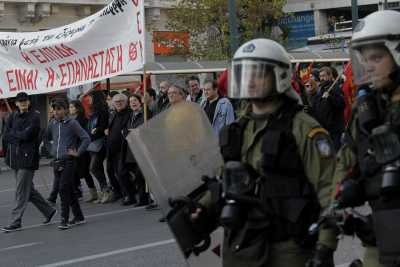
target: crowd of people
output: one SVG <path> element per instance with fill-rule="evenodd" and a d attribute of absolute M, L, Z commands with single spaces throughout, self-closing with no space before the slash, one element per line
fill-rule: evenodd
<path fill-rule="evenodd" d="M 56 212 L 54 208 L 59 197 L 61 201 L 61 220 L 60 229 L 68 229 L 71 225 L 85 223 L 85 218 L 78 202 L 83 198 L 82 181 L 86 183 L 89 195 L 84 201 L 97 204 L 113 203 L 119 201 L 121 205 L 147 206 L 148 209 L 158 208 L 150 194 L 142 173 L 125 139 L 130 130 L 143 124 L 145 119 L 144 100 L 147 105 L 147 119 L 151 119 L 159 113 L 183 101 L 194 101 L 203 107 L 216 134 L 224 126 L 234 121 L 234 110 L 229 100 L 218 93 L 218 84 L 213 80 L 206 81 L 204 89 L 200 89 L 200 80 L 196 75 L 186 80 L 187 88 L 162 80 L 158 92 L 150 87 L 145 96 L 139 92 L 133 93 L 129 90 L 121 91 L 106 91 L 94 90 L 73 100 L 58 97 L 52 100 L 49 111 L 49 119 L 47 129 L 40 129 L 40 115 L 31 104 L 29 96 L 25 93 L 19 93 L 15 100 L 17 110 L 9 116 L 4 130 L 4 143 L 8 149 L 6 164 L 16 171 L 17 185 L 16 197 L 17 202 L 10 225 L 2 229 L 6 232 L 20 229 L 22 225 L 22 216 L 29 199 L 44 213 L 46 224 L 50 222 Z M 32 181 L 34 174 L 39 165 L 39 146 L 41 151 L 47 151 L 52 159 L 51 163 L 54 169 L 54 178 L 50 194 L 46 200 L 35 190 Z M 30 143 L 30 147 L 25 155 L 29 164 L 25 166 L 17 160 L 20 154 L 13 150 L 13 144 L 17 147 L 26 142 Z M 23 139 L 19 139 L 18 133 L 22 128 L 31 130 L 28 133 L 24 132 Z M 30 192 L 40 200 L 37 205 L 34 198 L 30 199 Z M 26 116 L 34 116 L 35 120 L 25 120 Z M 74 216 L 73 220 L 69 220 L 70 208 Z M 30 179 L 20 178 L 27 176 L 26 169 L 28 169 Z M 23 121 L 24 125 L 19 125 L 19 117 Z"/>

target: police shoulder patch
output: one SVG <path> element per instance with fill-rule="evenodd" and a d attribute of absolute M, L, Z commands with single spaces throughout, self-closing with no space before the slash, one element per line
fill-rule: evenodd
<path fill-rule="evenodd" d="M 320 134 L 329 135 L 329 133 L 324 128 L 320 127 L 316 127 L 316 128 L 311 129 L 309 133 L 308 132 L 308 137 L 312 139 L 313 138 L 317 135 Z"/>
<path fill-rule="evenodd" d="M 315 141 L 316 147 L 321 157 L 326 158 L 333 156 L 334 152 L 334 151 L 333 147 L 330 141 L 326 135 L 321 135 L 321 134 L 315 137 Z"/>

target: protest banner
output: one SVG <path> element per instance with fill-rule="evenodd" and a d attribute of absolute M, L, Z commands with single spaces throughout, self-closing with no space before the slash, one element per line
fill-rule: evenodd
<path fill-rule="evenodd" d="M 23 91 L 29 94 L 38 94 L 49 93 L 97 81 L 143 68 L 145 61 L 145 35 L 144 12 L 144 0 L 114 0 L 100 11 L 88 17 L 68 25 L 50 30 L 26 33 L 0 32 L 0 93 L 0 98 L 12 97 Z"/>

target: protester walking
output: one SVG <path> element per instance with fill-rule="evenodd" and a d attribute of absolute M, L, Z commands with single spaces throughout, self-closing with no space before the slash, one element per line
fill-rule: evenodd
<path fill-rule="evenodd" d="M 81 183 L 80 181 L 83 177 L 89 189 L 90 197 L 86 202 L 90 202 L 94 201 L 98 199 L 97 189 L 96 188 L 92 177 L 90 173 L 89 167 L 90 163 L 90 156 L 87 151 L 80 156 L 76 158 L 75 179 L 75 191 L 79 199 L 82 197 L 82 191 L 80 187 Z M 88 132 L 88 120 L 85 116 L 83 106 L 79 100 L 70 101 L 69 108 L 70 117 L 78 121 L 78 122 L 83 129 Z"/>
<path fill-rule="evenodd" d="M 4 136 L 4 141 L 7 147 L 6 158 L 6 164 L 14 171 L 16 183 L 15 199 L 16 203 L 12 213 L 11 224 L 1 229 L 6 232 L 10 232 L 20 230 L 22 226 L 22 217 L 29 201 L 33 203 L 45 217 L 44 225 L 50 223 L 56 212 L 35 188 L 33 181 L 35 171 L 39 166 L 40 125 L 40 119 L 39 112 L 33 109 L 30 102 L 29 97 L 26 93 L 22 92 L 17 94 L 16 99 L 16 105 L 18 110 L 10 115 L 7 121 Z"/>
<path fill-rule="evenodd" d="M 105 95 L 100 91 L 94 91 L 89 95 L 90 111 L 89 122 L 88 129 L 90 134 L 91 142 L 87 150 L 90 152 L 90 171 L 97 180 L 100 186 L 101 192 L 100 196 L 97 202 L 101 203 L 105 203 L 110 201 L 111 195 L 110 187 L 108 185 L 103 164 L 106 157 L 106 141 L 105 130 L 108 128 L 109 116 L 108 106 L 105 99 Z"/>
<path fill-rule="evenodd" d="M 90 142 L 90 138 L 86 131 L 81 127 L 77 121 L 67 116 L 68 110 L 68 105 L 66 101 L 62 99 L 58 99 L 52 103 L 55 119 L 54 123 L 49 125 L 48 133 L 50 138 L 55 141 L 53 144 L 51 151 L 54 158 L 53 165 L 55 178 L 59 180 L 60 186 L 59 192 L 61 200 L 61 221 L 59 227 L 60 230 L 68 229 L 72 225 L 82 224 L 86 222 L 77 197 L 74 193 L 74 170 L 77 157 L 82 156 Z M 70 207 L 74 217 L 70 222 L 69 220 L 69 215 Z"/>

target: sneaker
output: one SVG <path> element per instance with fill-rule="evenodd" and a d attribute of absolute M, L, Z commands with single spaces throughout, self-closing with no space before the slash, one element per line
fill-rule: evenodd
<path fill-rule="evenodd" d="M 51 221 L 54 217 L 56 215 L 57 211 L 55 208 L 52 213 L 51 213 L 49 217 L 47 217 L 45 221 L 42 222 L 43 225 L 47 225 L 51 223 Z"/>
<path fill-rule="evenodd" d="M 21 230 L 22 227 L 21 224 L 13 224 L 2 228 L 1 230 L 7 233 Z"/>
<path fill-rule="evenodd" d="M 70 225 L 69 224 L 65 222 L 61 222 L 58 227 L 59 230 L 66 230 L 70 228 Z"/>
<path fill-rule="evenodd" d="M 70 226 L 74 226 L 81 225 L 86 223 L 86 220 L 84 219 L 79 219 L 76 218 L 72 219 L 69 223 Z"/>

